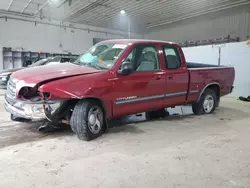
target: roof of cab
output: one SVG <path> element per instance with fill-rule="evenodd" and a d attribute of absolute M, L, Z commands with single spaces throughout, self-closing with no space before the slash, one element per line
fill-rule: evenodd
<path fill-rule="evenodd" d="M 127 44 L 132 43 L 130 44 L 141 43 L 149 43 L 147 42 L 157 43 L 172 44 L 176 44 L 176 43 L 165 41 L 157 40 L 141 39 L 113 39 L 109 40 L 101 41 L 103 42 L 111 42 L 118 43 Z"/>

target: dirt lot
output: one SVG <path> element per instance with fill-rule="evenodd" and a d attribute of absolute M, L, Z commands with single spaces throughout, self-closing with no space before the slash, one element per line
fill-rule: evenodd
<path fill-rule="evenodd" d="M 236 188 L 250 187 L 250 103 L 244 103 L 231 98 L 223 99 L 220 107 L 215 114 L 204 116 L 193 116 L 189 114 L 190 109 L 184 108 L 184 116 L 172 116 L 162 120 L 145 122 L 142 117 L 137 118 L 131 117 L 127 123 L 116 122 L 117 126 L 95 141 L 89 142 L 79 141 L 73 133 L 69 130 L 51 134 L 41 134 L 36 131 L 37 125 L 30 125 L 11 122 L 3 109 L 3 100 L 1 97 L 0 120 L 0 188 L 7 188 L 62 188 L 66 187 L 93 188 L 105 187 L 110 188 L 120 188 L 139 187 L 143 188 L 180 187 L 196 188 L 207 187 L 211 188 L 222 187 Z"/>

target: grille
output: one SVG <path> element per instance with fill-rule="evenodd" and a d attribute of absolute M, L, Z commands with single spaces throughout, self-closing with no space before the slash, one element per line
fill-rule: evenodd
<path fill-rule="evenodd" d="M 6 94 L 5 99 L 10 105 L 14 105 L 16 102 L 16 100 L 12 98 L 8 95 L 7 96 Z"/>
<path fill-rule="evenodd" d="M 16 86 L 17 80 L 12 78 L 13 77 L 11 77 L 8 82 L 7 89 L 7 93 L 6 91 L 7 96 L 11 98 L 15 98 L 16 96 Z"/>

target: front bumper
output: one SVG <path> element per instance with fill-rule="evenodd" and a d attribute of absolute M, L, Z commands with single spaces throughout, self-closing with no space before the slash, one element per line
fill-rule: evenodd
<path fill-rule="evenodd" d="M 11 102 L 9 101 L 11 100 L 5 97 L 5 110 L 10 113 L 17 117 L 26 119 L 34 121 L 39 121 L 43 120 L 47 118 L 45 114 L 44 109 L 43 102 L 32 102 L 17 100 L 13 100 L 13 98 Z M 52 113 L 60 107 L 61 103 L 61 101 L 48 101 L 47 104 L 50 108 Z"/>

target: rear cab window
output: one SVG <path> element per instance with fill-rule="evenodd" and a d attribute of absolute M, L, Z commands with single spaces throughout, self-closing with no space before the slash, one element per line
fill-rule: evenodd
<path fill-rule="evenodd" d="M 177 48 L 173 46 L 163 46 L 163 50 L 165 59 L 165 64 L 167 69 L 171 70 L 175 70 L 180 68 L 181 66 L 181 60 L 179 52 Z"/>

